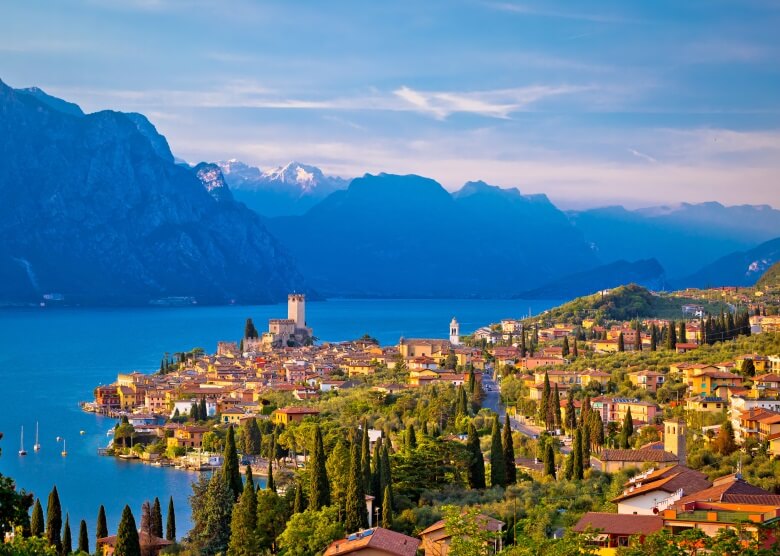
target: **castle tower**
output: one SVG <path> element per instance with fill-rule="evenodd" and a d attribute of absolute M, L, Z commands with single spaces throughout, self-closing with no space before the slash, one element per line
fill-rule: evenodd
<path fill-rule="evenodd" d="M 664 421 L 664 450 L 677 456 L 679 465 L 686 465 L 687 460 L 686 451 L 686 423 L 682 420 L 672 419 Z"/>
<path fill-rule="evenodd" d="M 449 340 L 451 344 L 455 346 L 460 344 L 459 329 L 459 324 L 454 316 L 450 324 L 450 331 Z"/>
<path fill-rule="evenodd" d="M 305 294 L 288 294 L 288 319 L 295 321 L 295 329 L 302 329 L 306 328 L 305 311 Z"/>

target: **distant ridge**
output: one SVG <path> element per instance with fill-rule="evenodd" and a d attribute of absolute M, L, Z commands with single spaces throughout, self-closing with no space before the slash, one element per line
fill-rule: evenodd
<path fill-rule="evenodd" d="M 761 244 L 750 250 L 734 252 L 721 258 L 679 281 L 680 286 L 710 287 L 715 286 L 753 286 L 767 270 L 780 260 L 780 237 Z"/>
<path fill-rule="evenodd" d="M 665 276 L 664 269 L 656 259 L 649 259 L 634 262 L 619 261 L 600 266 L 593 269 L 568 275 L 549 283 L 542 287 L 520 293 L 516 297 L 524 299 L 562 299 L 582 296 L 598 291 L 617 287 L 624 284 L 632 283 L 656 290 L 665 289 Z"/>
<path fill-rule="evenodd" d="M 265 228 L 259 216 L 233 200 L 217 166 L 202 165 L 191 168 L 176 164 L 165 139 L 143 115 L 106 111 L 85 115 L 73 105 L 37 90 L 17 91 L 0 82 L 0 212 L 0 303 L 38 302 L 47 296 L 71 304 L 144 304 L 157 298 L 192 297 L 200 303 L 273 302 L 284 299 L 289 290 L 305 291 L 305 284 L 294 263 Z"/>

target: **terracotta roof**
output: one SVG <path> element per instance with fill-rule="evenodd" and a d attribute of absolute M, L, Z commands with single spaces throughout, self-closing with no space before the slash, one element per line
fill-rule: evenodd
<path fill-rule="evenodd" d="M 350 535 L 345 539 L 335 541 L 324 551 L 324 556 L 330 556 L 349 553 L 368 548 L 400 556 L 414 556 L 421 541 L 417 539 L 381 527 L 373 528 Z"/>
<path fill-rule="evenodd" d="M 672 493 L 682 488 L 684 495 L 693 493 L 709 488 L 712 484 L 703 473 L 688 468 L 678 465 L 657 470 L 640 481 L 635 482 L 640 486 L 629 483 L 625 483 L 626 491 L 634 487 L 632 491 L 623 493 L 611 501 L 616 502 L 634 497 L 640 494 L 657 490 Z"/>
<path fill-rule="evenodd" d="M 757 499 L 763 499 L 770 496 L 773 501 L 772 504 L 776 503 L 780 505 L 780 495 L 773 495 L 769 492 L 759 487 L 750 484 L 740 478 L 736 474 L 732 474 L 716 479 L 713 486 L 707 489 L 702 490 L 682 498 L 674 505 L 681 508 L 684 504 L 694 502 L 724 502 L 745 503 L 749 502 L 740 502 L 745 496 Z M 750 502 L 753 503 L 766 503 L 764 502 Z"/>
<path fill-rule="evenodd" d="M 306 407 L 295 406 L 291 407 L 288 407 L 275 410 L 276 412 L 290 415 L 291 414 L 319 414 L 319 410 L 312 408 Z"/>
<path fill-rule="evenodd" d="M 575 524 L 572 530 L 576 532 L 584 532 L 589 528 L 594 531 L 600 531 L 607 534 L 621 535 L 648 534 L 658 531 L 663 528 L 663 519 L 655 515 L 618 514 L 597 512 L 588 512 Z"/>
<path fill-rule="evenodd" d="M 501 530 L 505 524 L 503 522 L 493 518 L 484 514 L 477 514 L 476 519 L 482 524 L 482 528 L 486 528 L 488 531 L 497 532 Z M 424 530 L 419 534 L 421 536 L 445 527 L 445 520 L 440 520 Z"/>
<path fill-rule="evenodd" d="M 642 449 L 605 449 L 598 455 L 598 459 L 602 461 L 646 462 L 669 462 L 678 461 L 678 457 L 667 451 L 650 448 Z"/>
<path fill-rule="evenodd" d="M 144 532 L 139 532 L 139 545 L 144 548 L 159 547 L 164 547 L 174 544 L 170 541 Z M 106 544 L 113 547 L 116 543 L 117 535 L 111 535 L 113 536 L 104 537 L 97 540 L 98 546 Z"/>

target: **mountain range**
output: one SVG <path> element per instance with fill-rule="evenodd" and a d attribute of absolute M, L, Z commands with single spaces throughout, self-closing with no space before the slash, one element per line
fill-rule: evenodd
<path fill-rule="evenodd" d="M 143 114 L 107 111 L 85 114 L 77 105 L 52 96 L 37 88 L 13 89 L 0 83 L 0 303 L 30 302 L 54 291 L 77 303 L 141 303 L 172 296 L 191 296 L 206 303 L 279 301 L 289 290 L 353 297 L 570 297 L 633 281 L 653 288 L 715 284 L 749 285 L 761 274 L 756 269 L 777 260 L 780 212 L 768 206 L 725 207 L 715 202 L 633 210 L 617 207 L 563 212 L 544 195 L 525 195 L 515 188 L 501 188 L 476 180 L 451 193 L 434 180 L 414 175 L 370 174 L 351 180 L 329 176 L 315 167 L 295 162 L 265 171 L 239 161 L 187 163 L 174 157 L 166 140 Z"/>
<path fill-rule="evenodd" d="M 263 215 L 270 217 L 302 214 L 333 192 L 348 187 L 349 181 L 339 177 L 325 176 L 319 168 L 295 162 L 263 172 L 259 168 L 247 165 L 235 159 L 216 163 L 221 170 L 236 199 L 244 203 L 250 208 Z"/>
<path fill-rule="evenodd" d="M 9 302 L 40 300 L 43 294 L 56 293 L 75 303 L 144 303 L 160 297 L 191 296 L 202 302 L 270 302 L 282 299 L 289 290 L 306 288 L 295 264 L 266 229 L 259 215 L 231 198 L 218 167 L 209 165 L 186 168 L 176 164 L 165 139 L 143 115 L 106 111 L 85 115 L 79 108 L 34 89 L 16 91 L 0 81 L 0 301 Z"/>

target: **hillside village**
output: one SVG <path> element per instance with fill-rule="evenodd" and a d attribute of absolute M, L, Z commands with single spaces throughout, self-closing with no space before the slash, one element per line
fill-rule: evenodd
<path fill-rule="evenodd" d="M 530 319 L 507 319 L 462 336 L 456 318 L 450 322 L 447 339 L 400 338 L 396 345 L 382 346 L 368 335 L 353 341 L 317 344 L 305 319 L 305 297 L 290 295 L 288 319 L 272 319 L 267 333 L 259 334 L 250 318 L 241 342 L 220 341 L 213 356 L 198 350 L 165 358 L 157 374 L 121 373 L 113 384 L 95 388 L 95 399 L 84 408 L 120 417 L 110 453 L 158 464 L 210 470 L 224 465 L 225 436 L 235 427 L 239 453 L 253 473 L 273 478 L 280 490 L 299 488 L 312 461 L 311 427 L 325 430 L 326 453 L 343 451 L 343 436 L 370 439 L 369 451 L 382 444 L 390 451 L 395 498 L 391 509 L 376 501 L 383 493 L 367 489 L 367 530 L 330 546 L 333 554 L 365 541 L 366 535 L 406 535 L 427 554 L 441 554 L 442 540 L 431 541 L 431 528 L 443 513 L 442 499 L 470 508 L 498 524 L 483 531 L 497 552 L 500 544 L 522 555 L 522 540 L 578 547 L 579 553 L 622 554 L 664 535 L 704 534 L 714 544 L 735 531 L 743 541 L 767 547 L 776 541 L 780 509 L 780 339 L 774 297 L 751 296 L 718 314 L 710 314 L 709 292 L 687 292 L 677 309 L 678 319 L 651 316 L 622 320 L 609 318 L 637 296 L 655 295 L 634 285 L 597 294 L 598 302 L 575 300 L 588 316 L 577 320 L 565 306 Z M 594 489 L 594 496 L 559 504 L 550 493 L 577 484 Z M 441 477 L 420 471 L 409 485 L 409 463 L 440 460 L 447 470 Z M 521 515 L 507 513 L 508 502 L 525 496 Z M 502 478 L 495 475 L 497 453 L 505 460 Z M 481 481 L 473 457 L 483 460 Z M 540 531 L 538 507 L 546 507 Z"/>

